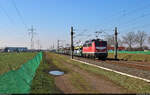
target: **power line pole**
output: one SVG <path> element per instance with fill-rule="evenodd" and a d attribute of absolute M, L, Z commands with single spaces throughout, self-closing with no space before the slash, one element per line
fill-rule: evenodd
<path fill-rule="evenodd" d="M 57 42 L 57 51 L 59 54 L 59 39 Z"/>
<path fill-rule="evenodd" d="M 71 27 L 71 59 L 73 59 L 73 52 L 74 50 L 73 47 L 74 49 L 73 44 L 73 27 Z"/>
<path fill-rule="evenodd" d="M 116 61 L 117 59 L 117 54 L 118 46 L 117 35 L 118 35 L 117 31 L 117 27 L 115 27 L 115 45 L 114 50 L 115 48 L 114 55 Z"/>
<path fill-rule="evenodd" d="M 40 49 L 40 40 L 39 39 L 37 40 L 38 50 Z"/>
<path fill-rule="evenodd" d="M 54 42 L 53 44 L 53 50 L 54 48 Z"/>
<path fill-rule="evenodd" d="M 34 33 L 35 29 L 33 28 L 33 24 L 30 29 L 27 30 L 32 32 L 29 32 L 29 36 L 31 33 L 31 49 L 34 49 L 34 37 L 35 31 Z"/>

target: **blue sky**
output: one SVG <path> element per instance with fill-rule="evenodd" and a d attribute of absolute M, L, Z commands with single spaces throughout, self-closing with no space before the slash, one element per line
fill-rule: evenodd
<path fill-rule="evenodd" d="M 86 28 L 86 34 L 91 34 L 93 35 L 95 31 L 101 30 L 105 30 L 105 32 L 109 34 L 113 34 L 113 31 L 114 27 L 118 27 L 119 35 L 120 37 L 126 33 L 132 31 L 143 30 L 148 33 L 149 28 L 150 24 L 149 20 L 150 14 L 150 1 L 148 0 L 0 0 L 0 33 L 1 31 L 0 40 L 0 47 L 9 46 L 25 46 L 30 47 L 30 37 L 28 34 L 28 28 L 32 27 L 30 26 L 32 25 L 36 28 L 35 43 L 35 48 L 36 46 L 36 40 L 39 39 L 41 44 L 43 48 L 47 48 L 51 46 L 53 43 L 56 45 L 57 40 L 67 40 L 68 43 L 70 39 L 69 33 L 70 35 L 70 26 L 74 26 L 76 34 L 83 32 Z M 16 4 L 22 16 L 23 20 L 27 26 L 26 28 L 22 21 L 18 15 L 16 10 L 12 2 L 15 1 Z"/>

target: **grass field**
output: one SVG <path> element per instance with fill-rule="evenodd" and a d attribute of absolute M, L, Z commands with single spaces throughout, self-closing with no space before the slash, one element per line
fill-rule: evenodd
<path fill-rule="evenodd" d="M 150 84 L 141 80 L 136 79 L 126 76 L 121 75 L 113 72 L 111 72 L 104 70 L 94 67 L 84 64 L 82 64 L 78 62 L 70 60 L 68 60 L 68 58 L 64 56 L 59 56 L 63 58 L 61 59 L 67 60 L 71 63 L 75 65 L 76 66 L 78 66 L 83 69 L 94 73 L 97 74 L 102 75 L 108 78 L 117 84 L 124 87 L 125 88 L 131 91 L 138 93 L 150 93 Z"/>
<path fill-rule="evenodd" d="M 16 70 L 17 69 L 23 64 L 34 57 L 37 53 L 32 53 L 27 52 L 23 53 L 0 53 L 0 74 L 2 74 L 9 71 L 10 70 Z"/>
<path fill-rule="evenodd" d="M 34 93 L 38 94 L 36 93 L 40 94 L 51 93 L 59 93 L 61 92 L 56 86 L 54 82 L 54 76 L 48 74 L 49 70 L 56 69 L 58 69 L 58 67 L 57 67 L 53 64 L 52 63 L 49 59 L 48 61 L 44 53 L 43 56 L 43 60 L 39 66 L 39 67 L 36 72 L 36 74 L 33 80 L 32 79 L 31 92 L 29 92 L 33 94 Z"/>
<path fill-rule="evenodd" d="M 118 58 L 121 59 L 129 61 L 139 61 L 146 62 L 150 62 L 150 55 L 142 54 L 132 54 L 122 53 L 118 53 Z M 113 53 L 109 53 L 108 56 L 108 58 L 114 58 L 114 54 Z"/>
<path fill-rule="evenodd" d="M 50 53 L 46 53 L 45 58 L 46 63 L 44 62 L 42 62 L 37 70 L 36 74 L 32 82 L 31 89 L 31 93 L 65 93 L 63 92 L 57 87 L 55 83 L 56 83 L 55 80 L 56 76 L 53 76 L 47 73 L 51 70 L 59 70 L 63 71 L 67 74 L 69 74 L 68 80 L 70 80 L 72 85 L 77 89 L 78 89 L 80 93 L 84 93 L 88 92 L 87 89 L 91 91 L 91 92 L 93 91 L 89 89 L 87 85 L 89 84 L 86 82 L 85 81 L 79 73 L 75 72 L 74 73 L 72 69 L 67 67 L 68 66 L 63 65 L 63 62 L 67 62 L 61 59 L 63 58 L 57 57 L 55 57 L 57 56 Z M 69 85 L 64 85 L 64 87 L 65 87 Z M 46 64 L 43 64 L 44 63 Z"/>
<path fill-rule="evenodd" d="M 31 93 L 61 93 L 62 91 L 56 85 L 56 78 L 59 78 L 48 74 L 49 71 L 52 70 L 60 70 L 65 72 L 65 75 L 61 78 L 67 77 L 67 79 L 74 88 L 77 89 L 78 92 L 83 93 L 93 92 L 96 93 L 97 91 L 92 89 L 90 86 L 89 82 L 85 81 L 87 80 L 85 76 L 83 76 L 78 72 L 72 70 L 75 68 L 80 68 L 80 70 L 82 70 L 86 71 L 91 74 L 98 77 L 100 76 L 123 88 L 125 90 L 122 92 L 127 93 L 150 93 L 150 84 L 141 80 L 136 79 L 126 76 L 121 75 L 116 73 L 104 70 L 94 67 L 74 61 L 70 60 L 70 58 L 66 57 L 66 56 L 49 53 L 46 53 L 46 63 L 44 62 L 42 62 L 46 64 L 40 64 L 40 66 L 37 71 L 31 87 L 32 88 Z M 69 68 L 68 69 L 67 64 L 71 64 L 72 65 L 72 69 L 71 67 Z M 62 88 L 65 87 L 67 86 L 62 86 Z M 57 82 L 59 82 L 58 80 Z"/>

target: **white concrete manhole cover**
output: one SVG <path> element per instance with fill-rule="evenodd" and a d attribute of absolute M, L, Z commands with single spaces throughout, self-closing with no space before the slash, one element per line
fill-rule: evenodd
<path fill-rule="evenodd" d="M 64 73 L 64 72 L 57 70 L 53 70 L 55 71 L 49 71 L 49 74 L 54 75 L 63 75 Z"/>

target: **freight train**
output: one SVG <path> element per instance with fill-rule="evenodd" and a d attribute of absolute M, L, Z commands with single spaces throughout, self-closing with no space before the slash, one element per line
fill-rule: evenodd
<path fill-rule="evenodd" d="M 108 55 L 107 46 L 107 41 L 104 41 L 100 39 L 95 39 L 86 41 L 85 42 L 83 45 L 83 46 L 74 47 L 74 51 L 73 52 L 74 56 L 78 56 L 88 58 L 95 58 L 102 59 L 106 59 Z M 70 55 L 70 48 L 61 48 L 63 49 L 59 49 L 58 53 Z"/>

